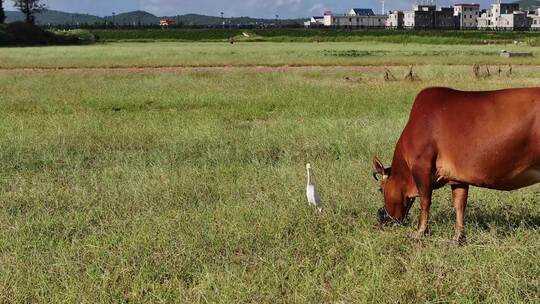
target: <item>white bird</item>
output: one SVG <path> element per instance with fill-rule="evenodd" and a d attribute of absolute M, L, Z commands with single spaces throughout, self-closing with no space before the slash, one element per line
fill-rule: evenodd
<path fill-rule="evenodd" d="M 322 212 L 321 201 L 319 192 L 316 189 L 315 185 L 313 181 L 313 174 L 312 169 L 310 163 L 306 164 L 307 174 L 307 181 L 306 194 L 309 205 L 310 206 L 315 206 L 319 212 Z"/>

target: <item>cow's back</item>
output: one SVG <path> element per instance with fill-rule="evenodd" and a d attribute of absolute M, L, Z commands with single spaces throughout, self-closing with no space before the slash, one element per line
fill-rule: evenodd
<path fill-rule="evenodd" d="M 428 88 L 419 93 L 414 104 L 406 127 L 400 139 L 400 143 L 409 163 L 413 163 L 423 153 L 434 153 L 435 173 L 436 177 L 494 188 L 502 188 L 509 184 L 515 189 L 514 183 L 520 184 L 524 181 L 514 181 L 523 173 L 540 163 L 540 118 L 540 93 L 540 89 L 532 88 L 477 92 L 466 92 L 443 88 Z M 540 167 L 538 173 L 540 179 Z"/>

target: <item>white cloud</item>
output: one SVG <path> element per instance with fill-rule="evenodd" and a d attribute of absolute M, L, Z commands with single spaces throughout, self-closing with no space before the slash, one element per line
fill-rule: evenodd
<path fill-rule="evenodd" d="M 312 5 L 309 11 L 312 14 L 320 14 L 328 9 L 324 4 L 320 3 L 315 3 L 317 4 Z"/>

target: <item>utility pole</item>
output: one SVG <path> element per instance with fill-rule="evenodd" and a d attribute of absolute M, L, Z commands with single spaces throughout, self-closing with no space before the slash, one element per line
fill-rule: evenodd
<path fill-rule="evenodd" d="M 222 26 L 223 30 L 225 28 L 224 13 L 224 12 L 219 13 L 221 14 Z"/>
<path fill-rule="evenodd" d="M 381 0 L 382 4 L 382 8 L 381 13 L 383 16 L 385 13 L 385 0 Z"/>
<path fill-rule="evenodd" d="M 275 20 L 276 27 L 278 27 L 278 22 L 279 16 L 277 13 L 275 16 L 276 19 Z"/>
<path fill-rule="evenodd" d="M 112 12 L 113 23 L 113 27 L 115 27 L 115 17 L 116 13 L 114 12 Z"/>

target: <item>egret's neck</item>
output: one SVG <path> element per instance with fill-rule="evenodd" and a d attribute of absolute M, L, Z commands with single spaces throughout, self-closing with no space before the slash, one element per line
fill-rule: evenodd
<path fill-rule="evenodd" d="M 307 169 L 307 174 L 308 178 L 307 183 L 309 185 L 313 184 L 313 180 L 312 173 L 311 169 Z"/>

